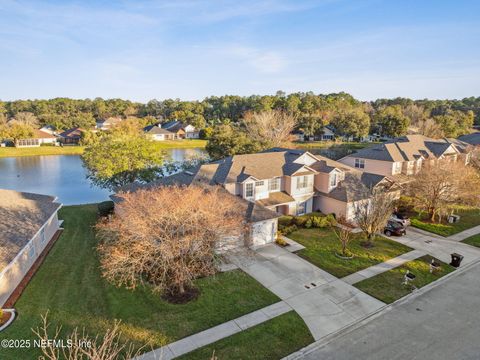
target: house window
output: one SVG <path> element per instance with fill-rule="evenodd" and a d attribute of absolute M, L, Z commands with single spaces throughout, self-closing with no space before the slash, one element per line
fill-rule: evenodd
<path fill-rule="evenodd" d="M 330 187 L 335 187 L 337 184 L 337 175 L 335 172 L 331 174 L 330 179 Z"/>
<path fill-rule="evenodd" d="M 402 165 L 402 163 L 400 162 L 395 162 L 394 165 L 394 174 L 397 174 L 401 173 Z"/>
<path fill-rule="evenodd" d="M 259 187 L 264 185 L 264 181 L 259 181 L 255 182 L 255 187 Z"/>
<path fill-rule="evenodd" d="M 357 168 L 364 169 L 365 167 L 365 161 L 364 159 L 360 159 L 356 158 L 355 161 L 355 168 Z"/>
<path fill-rule="evenodd" d="M 269 180 L 269 191 L 271 192 L 275 191 L 279 191 L 280 190 L 281 178 L 274 178 Z"/>
<path fill-rule="evenodd" d="M 35 248 L 33 244 L 33 242 L 30 246 L 29 251 L 29 256 L 30 258 L 34 257 L 35 253 Z"/>
<path fill-rule="evenodd" d="M 46 239 L 45 233 L 45 229 L 43 227 L 40 232 L 40 239 L 42 243 L 44 243 Z"/>
<path fill-rule="evenodd" d="M 296 211 L 296 215 L 298 216 L 303 215 L 306 213 L 306 202 L 301 202 L 303 203 L 298 203 Z"/>
<path fill-rule="evenodd" d="M 297 189 L 303 189 L 308 187 L 308 176 L 300 176 L 302 177 L 297 177 Z"/>
<path fill-rule="evenodd" d="M 250 198 L 254 196 L 254 184 L 252 183 L 247 183 L 245 189 L 245 196 L 246 198 Z"/>

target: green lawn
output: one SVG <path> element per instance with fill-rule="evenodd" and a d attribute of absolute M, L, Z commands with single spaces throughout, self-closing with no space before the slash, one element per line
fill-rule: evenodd
<path fill-rule="evenodd" d="M 182 356 L 178 359 L 187 360 L 206 360 L 211 359 L 213 352 L 217 360 L 233 360 L 256 359 L 260 360 L 279 359 L 306 346 L 314 341 L 308 329 L 301 318 L 295 312 L 291 311 L 266 322 L 231 336 Z"/>
<path fill-rule="evenodd" d="M 81 146 L 39 146 L 41 147 L 21 148 L 10 147 L 0 148 L 0 158 L 5 157 L 37 156 L 44 155 L 79 155 L 83 154 L 85 147 Z M 205 148 L 207 141 L 205 140 L 194 139 L 190 140 L 174 140 L 160 141 L 156 142 L 158 150 L 184 148 Z"/>
<path fill-rule="evenodd" d="M 438 279 L 455 270 L 455 268 L 436 259 L 434 260 L 441 265 L 441 269 L 431 274 L 429 270 L 432 257 L 427 255 L 412 261 L 408 262 L 401 266 L 354 284 L 355 287 L 368 294 L 388 304 L 391 303 L 412 292 L 412 284 L 418 289 Z M 402 284 L 407 269 L 417 277 L 408 285 Z"/>
<path fill-rule="evenodd" d="M 480 209 L 476 208 L 458 207 L 454 214 L 460 215 L 460 221 L 456 223 L 451 224 L 447 223 L 431 223 L 426 220 L 426 215 L 418 214 L 412 217 L 412 226 L 446 237 L 460 232 L 466 230 L 475 226 L 480 225 Z"/>
<path fill-rule="evenodd" d="M 0 158 L 7 157 L 37 156 L 46 155 L 79 155 L 83 153 L 85 147 L 79 146 L 62 146 L 64 147 L 56 146 L 39 146 L 41 147 L 24 148 L 20 148 L 10 147 L 0 148 Z"/>
<path fill-rule="evenodd" d="M 277 297 L 243 272 L 237 270 L 198 280 L 195 284 L 201 289 L 201 295 L 197 300 L 183 305 L 174 305 L 166 302 L 148 288 L 143 288 L 132 291 L 112 286 L 100 276 L 99 263 L 95 249 L 96 242 L 92 228 L 96 220 L 96 206 L 92 205 L 63 207 L 59 216 L 65 220 L 65 230 L 15 306 L 19 315 L 13 324 L 4 332 L 0 333 L 0 338 L 15 339 L 23 339 L 34 338 L 31 329 L 40 323 L 40 315 L 49 311 L 49 317 L 53 325 L 63 325 L 64 330 L 71 330 L 75 327 L 85 328 L 88 333 L 93 335 L 104 332 L 117 319 L 122 320 L 122 329 L 125 338 L 139 345 L 149 343 L 155 348 L 246 314 L 279 301 Z M 3 349 L 0 358 L 4 360 L 32 359 L 36 357 L 32 349 Z"/>
<path fill-rule="evenodd" d="M 348 248 L 353 254 L 354 258 L 350 260 L 344 260 L 337 257 L 335 253 L 340 253 L 341 247 L 339 242 L 332 230 L 328 229 L 301 229 L 290 234 L 288 237 L 307 247 L 297 253 L 298 255 L 335 276 L 341 278 L 358 271 L 377 264 L 412 250 L 411 248 L 391 240 L 378 236 L 374 242 L 375 246 L 371 248 L 365 248 L 360 244 L 363 239 L 362 234 L 355 234 L 353 239 L 350 242 Z"/>
<path fill-rule="evenodd" d="M 478 234 L 467 238 L 463 240 L 462 241 L 462 242 L 473 246 L 480 247 L 480 234 Z"/>

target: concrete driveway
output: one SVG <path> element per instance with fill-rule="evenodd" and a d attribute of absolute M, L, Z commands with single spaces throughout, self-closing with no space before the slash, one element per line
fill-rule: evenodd
<path fill-rule="evenodd" d="M 479 304 L 480 294 L 480 264 L 473 267 L 464 272 L 449 278 L 446 282 L 411 300 L 394 308 L 376 319 L 350 333 L 337 338 L 325 346 L 306 354 L 303 358 L 311 360 L 347 360 L 354 359 L 358 360 L 409 359 L 434 360 L 444 359 L 475 360 L 480 359 L 480 344 L 479 340 L 480 318 Z"/>
<path fill-rule="evenodd" d="M 274 244 L 269 244 L 255 250 L 243 249 L 230 253 L 229 259 L 247 273 L 291 306 L 303 319 L 310 330 L 315 340 L 319 339 L 355 322 L 374 312 L 386 304 L 364 293 L 313 265 L 300 257 L 285 250 Z"/>

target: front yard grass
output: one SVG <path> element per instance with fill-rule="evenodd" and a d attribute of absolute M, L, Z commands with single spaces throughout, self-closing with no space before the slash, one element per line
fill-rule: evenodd
<path fill-rule="evenodd" d="M 415 260 L 407 262 L 401 266 L 362 281 L 353 285 L 362 291 L 388 304 L 389 304 L 407 295 L 413 291 L 412 286 L 413 284 L 416 288 L 420 288 L 438 279 L 455 270 L 455 268 L 436 259 L 435 262 L 440 264 L 441 268 L 433 273 L 430 273 L 430 264 L 433 257 L 426 255 Z M 417 277 L 408 285 L 403 285 L 404 276 L 407 270 L 408 270 Z"/>
<path fill-rule="evenodd" d="M 211 359 L 213 352 L 219 360 L 229 359 L 233 360 L 256 359 L 260 360 L 267 359 L 279 359 L 306 346 L 314 341 L 308 329 L 300 316 L 292 311 L 251 328 L 179 357 L 179 360 L 202 360 Z"/>
<path fill-rule="evenodd" d="M 124 340 L 128 340 L 139 346 L 149 344 L 155 348 L 230 320 L 277 302 L 278 298 L 245 273 L 236 270 L 197 280 L 196 285 L 201 291 L 200 297 L 195 301 L 182 305 L 176 305 L 165 302 L 158 294 L 154 293 L 147 287 L 139 288 L 133 291 L 115 287 L 104 280 L 100 274 L 99 262 L 95 248 L 97 244 L 92 226 L 96 223 L 97 206 L 93 205 L 63 207 L 60 213 L 60 218 L 64 219 L 65 230 L 24 292 L 15 306 L 18 312 L 18 317 L 10 327 L 0 334 L 0 338 L 13 339 L 36 339 L 30 328 L 40 325 L 40 316 L 48 311 L 52 331 L 56 325 L 63 325 L 63 336 L 77 327 L 93 336 L 103 333 L 114 324 L 115 318 L 122 321 L 121 328 Z M 33 359 L 38 357 L 39 353 L 38 349 L 2 349 L 0 359 Z"/>
<path fill-rule="evenodd" d="M 462 241 L 462 242 L 476 247 L 480 247 L 480 234 L 478 234 L 467 238 L 463 240 Z"/>
<path fill-rule="evenodd" d="M 427 220 L 424 214 L 418 214 L 412 217 L 412 221 L 411 225 L 418 228 L 443 236 L 447 237 L 468 229 L 478 225 L 480 225 L 480 208 L 464 207 L 457 207 L 455 214 L 460 215 L 460 221 L 456 223 L 432 223 Z"/>
<path fill-rule="evenodd" d="M 362 234 L 355 234 L 349 244 L 348 249 L 355 257 L 350 260 L 344 260 L 336 256 L 336 252 L 340 254 L 341 248 L 341 244 L 331 229 L 323 229 L 312 228 L 308 229 L 300 229 L 286 236 L 305 246 L 305 249 L 299 251 L 297 254 L 322 269 L 339 278 L 343 277 L 398 256 L 404 253 L 411 251 L 412 249 L 404 245 L 377 235 L 374 241 L 374 247 L 370 248 L 363 247 L 360 243 L 364 240 Z"/>

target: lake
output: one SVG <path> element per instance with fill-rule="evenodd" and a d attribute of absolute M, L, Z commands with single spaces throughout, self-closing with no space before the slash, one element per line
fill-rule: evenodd
<path fill-rule="evenodd" d="M 82 161 L 79 155 L 54 155 L 50 156 L 36 156 L 22 157 L 0 158 L 0 188 L 26 192 L 32 192 L 57 196 L 60 202 L 66 205 L 94 203 L 107 200 L 111 192 L 107 190 L 94 186 L 85 178 L 85 170 L 82 165 Z M 166 150 L 173 161 L 180 161 L 204 154 L 204 150 L 200 149 L 173 149 Z"/>

